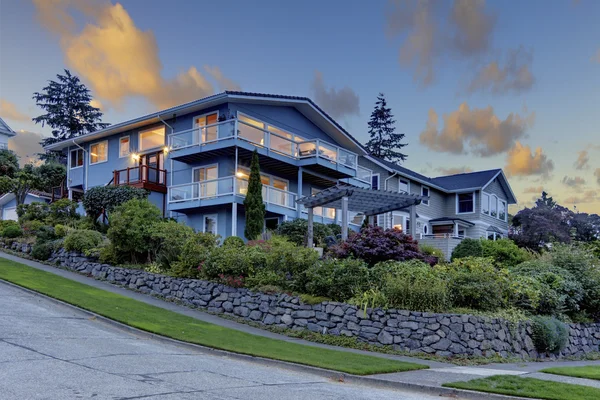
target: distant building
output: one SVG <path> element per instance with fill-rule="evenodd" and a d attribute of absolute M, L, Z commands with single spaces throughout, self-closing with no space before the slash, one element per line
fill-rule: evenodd
<path fill-rule="evenodd" d="M 0 149 L 8 149 L 8 139 L 16 135 L 16 132 L 12 130 L 0 116 Z"/>

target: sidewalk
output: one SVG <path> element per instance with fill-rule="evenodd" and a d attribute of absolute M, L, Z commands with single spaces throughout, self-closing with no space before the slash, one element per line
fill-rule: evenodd
<path fill-rule="evenodd" d="M 459 381 L 464 381 L 496 375 L 513 375 L 589 386 L 600 388 L 600 381 L 569 377 L 540 373 L 541 368 L 592 365 L 600 366 L 600 361 L 564 361 L 509 363 L 492 364 L 468 367 L 411 357 L 372 352 L 327 345 L 290 337 L 257 328 L 220 317 L 133 291 L 66 270 L 0 252 L 0 257 L 14 261 L 97 288 L 122 295 L 145 303 L 210 323 L 256 335 L 310 346 L 360 354 L 428 365 L 431 369 L 394 373 L 371 375 L 366 379 L 380 382 L 382 386 L 407 385 L 442 389 L 441 384 Z"/>

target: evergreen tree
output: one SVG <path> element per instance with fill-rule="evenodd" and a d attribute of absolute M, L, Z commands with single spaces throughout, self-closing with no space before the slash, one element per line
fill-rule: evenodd
<path fill-rule="evenodd" d="M 70 71 L 65 69 L 65 75 L 57 74 L 57 81 L 50 81 L 48 85 L 42 89 L 42 93 L 38 92 L 34 93 L 33 98 L 38 106 L 45 110 L 47 113 L 31 119 L 37 124 L 47 125 L 52 128 L 52 137 L 43 140 L 41 145 L 45 146 L 63 140 L 72 138 L 107 127 L 109 124 L 101 122 L 102 112 L 90 104 L 92 98 L 89 90 L 76 75 L 72 75 Z"/>
<path fill-rule="evenodd" d="M 383 93 L 380 93 L 377 98 L 376 104 L 373 111 L 369 123 L 368 121 L 370 139 L 365 146 L 368 152 L 372 155 L 387 161 L 398 162 L 406 160 L 407 155 L 397 151 L 408 144 L 401 143 L 405 135 L 401 133 L 395 133 L 395 121 L 391 112 L 391 108 L 387 107 L 387 103 Z"/>
<path fill-rule="evenodd" d="M 262 196 L 262 184 L 260 174 L 259 158 L 256 150 L 255 150 L 252 157 L 247 193 L 244 201 L 246 220 L 246 224 L 244 233 L 246 238 L 249 240 L 254 240 L 263 232 L 263 228 L 265 215 L 265 207 Z"/>

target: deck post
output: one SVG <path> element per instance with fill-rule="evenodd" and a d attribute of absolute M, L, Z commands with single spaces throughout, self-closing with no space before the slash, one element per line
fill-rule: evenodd
<path fill-rule="evenodd" d="M 409 232 L 413 239 L 417 238 L 416 237 L 417 222 L 416 209 L 416 204 L 415 206 L 414 204 L 410 206 L 410 227 Z"/>
<path fill-rule="evenodd" d="M 348 198 L 349 197 L 345 196 L 341 199 L 342 207 L 341 211 L 342 213 L 342 230 L 341 234 L 344 241 L 348 239 Z"/>
<path fill-rule="evenodd" d="M 298 172 L 297 183 L 298 181 L 297 195 L 298 200 L 302 197 L 303 173 L 302 167 L 299 167 Z M 301 218 L 302 217 L 301 212 L 301 207 L 302 207 L 298 202 L 296 206 L 297 210 L 297 218 Z"/>
<path fill-rule="evenodd" d="M 314 247 L 313 240 L 314 242 L 313 235 L 313 207 L 309 207 L 308 210 L 308 223 L 307 242 L 307 246 L 308 248 L 312 248 Z"/>

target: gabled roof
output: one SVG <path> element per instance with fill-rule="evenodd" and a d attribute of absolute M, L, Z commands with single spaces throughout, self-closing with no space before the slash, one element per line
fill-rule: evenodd
<path fill-rule="evenodd" d="M 443 176 L 432 178 L 432 181 L 438 185 L 450 190 L 459 190 L 475 188 L 480 189 L 487 185 L 502 169 L 494 169 L 492 170 L 478 171 L 474 172 Z"/>
<path fill-rule="evenodd" d="M 161 121 L 172 118 L 176 115 L 187 114 L 228 102 L 242 102 L 277 105 L 286 105 L 293 106 L 327 134 L 335 138 L 346 141 L 351 150 L 362 155 L 366 153 L 362 145 L 343 128 L 337 122 L 310 99 L 306 97 L 236 91 L 235 91 L 227 91 L 186 103 L 137 118 L 112 125 L 108 127 L 74 138 L 48 145 L 44 149 L 51 150 L 58 150 L 63 149 L 75 142 L 82 143 L 102 138 Z"/>
<path fill-rule="evenodd" d="M 49 200 L 53 197 L 52 196 L 51 194 L 35 190 L 30 190 L 27 195 L 28 196 L 32 196 L 41 199 Z M 3 206 L 15 198 L 15 196 L 13 193 L 9 193 L 1 194 L 0 192 L 0 206 Z"/>
<path fill-rule="evenodd" d="M 0 116 L 0 134 L 2 134 L 11 137 L 16 135 L 16 133 Z"/>

